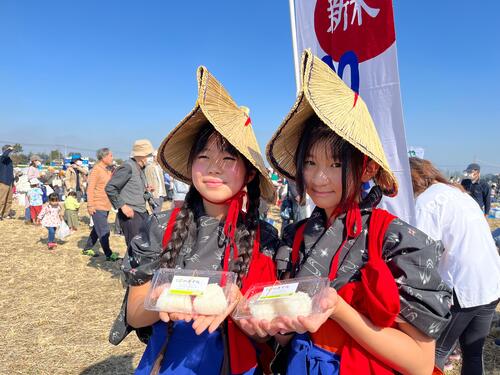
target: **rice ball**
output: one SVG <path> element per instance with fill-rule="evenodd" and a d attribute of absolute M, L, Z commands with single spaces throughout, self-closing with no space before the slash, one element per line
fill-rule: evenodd
<path fill-rule="evenodd" d="M 161 294 L 157 300 L 156 306 L 159 310 L 167 312 L 192 313 L 192 309 L 191 296 L 187 295 L 170 294 L 169 289 L 165 289 Z"/>
<path fill-rule="evenodd" d="M 311 314 L 312 310 L 312 300 L 310 296 L 306 293 L 302 292 L 297 292 L 292 295 L 285 298 L 281 298 L 276 301 L 276 305 L 277 313 L 282 316 L 287 316 L 293 318 L 299 316 L 307 316 Z"/>
<path fill-rule="evenodd" d="M 206 288 L 202 295 L 197 296 L 194 300 L 193 303 L 194 310 L 199 314 L 204 315 L 218 315 L 223 313 L 227 309 L 228 305 L 223 289 L 217 284 L 209 284 Z"/>
<path fill-rule="evenodd" d="M 251 297 L 248 302 L 249 307 L 251 313 L 253 317 L 259 320 L 266 320 L 270 321 L 278 316 L 275 306 L 275 301 L 271 300 L 257 301 L 260 295 L 260 293 Z"/>

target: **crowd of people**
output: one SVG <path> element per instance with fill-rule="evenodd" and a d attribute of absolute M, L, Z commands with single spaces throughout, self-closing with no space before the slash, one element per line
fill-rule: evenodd
<path fill-rule="evenodd" d="M 480 167 L 475 163 L 465 168 L 469 178 L 461 185 L 450 182 L 428 160 L 409 158 L 416 205 L 416 227 L 377 207 L 382 198 L 398 194 L 398 183 L 388 164 L 377 132 L 363 100 L 350 90 L 325 63 L 305 51 L 302 86 L 295 104 L 267 145 L 266 156 L 273 170 L 267 169 L 254 134 L 248 108 L 238 106 L 222 86 L 203 66 L 198 69 L 199 86 L 196 106 L 178 126 L 167 135 L 156 152 L 148 139 L 134 142 L 131 158 L 113 170 L 113 153 L 107 148 L 100 149 L 90 174 L 76 160 L 64 177 L 63 191 L 50 193 L 44 205 L 37 158 L 27 170 L 30 187 L 26 194 L 32 220 L 48 228 L 49 246 L 54 245 L 55 229 L 63 216 L 71 230 L 77 230 L 77 211 L 83 198 L 94 224 L 83 253 L 95 256 L 94 245 L 99 241 L 108 261 L 119 259 L 109 246 L 109 212 L 114 208 L 128 249 L 121 265 L 128 285 L 120 312 L 110 332 L 110 342 L 118 345 L 133 329 L 146 346 L 135 374 L 254 374 L 267 373 L 312 374 L 441 374 L 458 341 L 462 355 L 462 374 L 483 374 L 483 348 L 500 295 L 500 258 L 485 217 L 490 208 L 490 192 L 479 179 Z M 221 314 L 211 315 L 146 310 L 145 303 L 156 270 L 167 269 L 233 271 L 237 277 L 227 306 Z M 270 319 L 236 319 L 232 313 L 252 284 L 310 277 L 329 278 L 330 284 L 318 302 L 322 312 L 306 316 L 281 315 Z M 0 178 L 0 201 L 10 202 L 12 194 L 5 188 L 15 185 L 6 147 L 3 151 Z M 266 205 L 279 205 L 283 225 L 281 233 L 266 219 Z M 8 218 L 10 207 L 2 203 L 0 214 Z M 161 210 L 164 200 L 173 200 L 170 210 Z M 60 194 L 64 195 L 65 214 L 61 214 Z"/>
<path fill-rule="evenodd" d="M 65 232 L 64 237 L 78 231 L 81 213 L 80 208 L 82 202 L 87 202 L 87 210 L 90 220 L 91 231 L 82 253 L 86 255 L 96 257 L 100 256 L 94 245 L 99 241 L 107 261 L 119 260 L 118 253 L 112 251 L 109 244 L 110 228 L 108 221 L 109 211 L 114 210 L 118 213 L 114 225 L 116 235 L 133 236 L 134 232 L 129 229 L 133 221 L 139 228 L 147 208 L 143 203 L 143 208 L 135 208 L 140 211 L 134 220 L 129 220 L 124 212 L 130 213 L 127 206 L 122 209 L 118 202 L 114 209 L 109 199 L 116 199 L 112 192 L 108 195 L 105 189 L 115 170 L 120 169 L 116 179 L 123 173 L 130 161 L 126 162 L 121 169 L 114 162 L 112 151 L 107 147 L 96 151 L 96 161 L 90 169 L 84 166 L 80 157 L 73 157 L 67 168 L 58 170 L 51 166 L 44 168 L 41 158 L 37 154 L 30 156 L 30 162 L 27 168 L 14 168 L 10 155 L 13 150 L 12 145 L 5 145 L 2 149 L 0 168 L 0 220 L 14 219 L 13 201 L 17 201 L 18 205 L 24 207 L 24 219 L 26 224 L 44 226 L 48 232 L 47 246 L 51 251 L 57 247 L 56 234 L 61 226 L 69 228 Z M 160 212 L 163 202 L 177 199 L 177 204 L 182 204 L 187 184 L 174 180 L 160 168 L 153 155 L 148 154 L 143 161 L 145 183 L 151 196 L 143 199 L 150 199 L 151 212 Z M 144 147 L 137 143 L 134 147 L 131 160 L 139 159 L 137 147 Z M 152 150 L 150 141 L 138 141 L 147 143 Z"/>

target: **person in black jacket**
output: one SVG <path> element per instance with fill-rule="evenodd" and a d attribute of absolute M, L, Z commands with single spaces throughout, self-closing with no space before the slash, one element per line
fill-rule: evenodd
<path fill-rule="evenodd" d="M 141 227 L 148 216 L 146 205 L 149 195 L 145 194 L 150 191 L 144 172 L 148 157 L 153 155 L 154 148 L 149 140 L 137 140 L 134 144 L 131 158 L 118 167 L 105 187 L 105 191 L 113 207 L 118 210 L 118 215 L 121 228 L 124 234 L 127 247 L 133 237 L 139 233 Z"/>
<path fill-rule="evenodd" d="M 4 145 L 2 148 L 2 153 L 0 157 L 0 220 L 7 219 L 11 219 L 10 213 L 12 204 L 13 189 L 14 177 L 13 164 L 12 160 L 9 155 L 15 149 L 10 145 Z"/>
<path fill-rule="evenodd" d="M 484 212 L 485 216 L 489 214 L 491 203 L 491 194 L 489 185 L 484 181 L 480 180 L 480 168 L 479 164 L 475 163 L 470 163 L 464 172 L 467 174 L 467 177 L 463 179 L 461 183 L 464 188 L 474 199 L 479 205 Z"/>
<path fill-rule="evenodd" d="M 299 221 L 299 196 L 294 181 L 286 179 L 286 194 L 282 197 L 282 201 L 280 209 L 280 215 L 282 219 L 282 232 L 284 228 L 292 222 L 296 222 Z"/>

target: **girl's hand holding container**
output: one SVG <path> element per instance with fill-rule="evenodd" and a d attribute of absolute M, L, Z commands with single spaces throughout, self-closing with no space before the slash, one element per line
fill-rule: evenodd
<path fill-rule="evenodd" d="M 308 277 L 300 278 L 278 281 L 271 284 L 256 284 L 249 289 L 240 303 L 233 317 L 241 329 L 251 336 L 263 338 L 269 336 L 274 336 L 279 333 L 297 332 L 301 333 L 319 328 L 332 314 L 338 298 L 335 290 L 329 286 L 328 278 Z"/>
<path fill-rule="evenodd" d="M 235 308 L 240 300 L 241 292 L 235 283 L 236 275 L 230 272 L 187 270 L 163 268 L 155 272 L 148 295 L 145 300 L 145 309 L 159 311 L 159 318 L 165 322 L 181 320 L 187 322 L 193 321 L 193 328 L 198 336 L 208 329 L 210 333 L 214 332 L 219 326 Z"/>

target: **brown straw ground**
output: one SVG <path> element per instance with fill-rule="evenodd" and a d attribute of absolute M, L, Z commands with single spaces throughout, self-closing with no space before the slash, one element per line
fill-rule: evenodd
<path fill-rule="evenodd" d="M 120 261 L 113 263 L 104 261 L 104 257 L 90 258 L 80 253 L 89 233 L 88 220 L 85 206 L 80 209 L 81 221 L 79 230 L 52 253 L 47 250 L 46 244 L 47 232 L 45 228 L 24 224 L 22 220 L 23 208 L 16 207 L 18 219 L 0 222 L 0 294 L 0 374 L 31 374 L 35 375 L 58 374 L 96 374 L 123 375 L 132 374 L 145 347 L 132 332 L 119 346 L 112 346 L 107 340 L 109 329 L 120 307 L 124 291 L 120 279 Z M 500 374 L 500 359 L 496 356 L 500 349 L 493 344 L 493 336 L 488 336 L 485 358 L 487 374 Z M 111 236 L 111 244 L 113 249 L 123 255 L 125 251 L 124 237 Z M 279 216 L 279 211 L 274 207 L 270 213 L 276 220 Z M 500 220 L 491 223 L 493 228 L 500 225 Z M 458 367 L 448 374 L 459 374 Z M 112 214 L 110 224 L 115 219 Z"/>
<path fill-rule="evenodd" d="M 88 220 L 85 206 L 79 210 L 83 217 L 78 232 L 72 235 L 52 253 L 48 251 L 46 246 L 47 232 L 45 228 L 25 225 L 21 219 L 7 220 L 0 222 L 0 278 L 0 354 L 0 374 L 132 374 L 144 348 L 133 332 L 118 346 L 111 345 L 107 340 L 109 329 L 119 309 L 124 293 L 120 279 L 120 261 L 114 263 L 105 261 L 104 257 L 90 258 L 80 253 L 89 233 Z M 125 250 L 124 238 L 111 236 L 111 246 L 123 256 Z M 19 217 L 23 210 L 16 206 Z"/>

